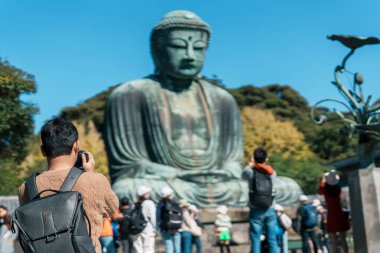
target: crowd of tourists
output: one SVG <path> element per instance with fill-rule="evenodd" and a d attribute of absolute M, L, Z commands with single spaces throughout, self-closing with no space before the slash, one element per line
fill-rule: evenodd
<path fill-rule="evenodd" d="M 274 202 L 275 193 L 272 182 L 276 174 L 275 170 L 267 164 L 268 158 L 267 150 L 258 147 L 253 153 L 251 161 L 244 169 L 242 175 L 248 182 L 250 191 L 249 214 L 251 249 L 251 253 L 268 252 L 273 253 L 288 252 L 288 232 L 291 228 L 301 236 L 303 253 L 316 252 L 338 252 L 338 233 L 343 252 L 348 253 L 348 249 L 345 232 L 350 229 L 347 213 L 343 212 L 340 199 L 341 191 L 339 184 L 339 177 L 334 170 L 325 173 L 321 182 L 318 193 L 324 196 L 326 207 L 318 199 L 310 200 L 305 194 L 299 197 L 299 207 L 293 220 L 285 213 L 284 207 Z M 139 200 L 133 204 L 126 196 L 120 200 L 120 209 L 112 218 L 113 230 L 111 223 L 105 222 L 101 241 L 103 252 L 116 252 L 116 248 L 122 245 L 123 252 L 154 252 L 156 236 L 160 233 L 166 252 L 194 252 L 202 252 L 201 238 L 203 226 L 198 217 L 199 209 L 183 198 L 177 202 L 173 190 L 168 187 L 164 187 L 161 192 L 162 198 L 157 204 L 150 200 L 150 189 L 146 186 L 140 186 L 137 191 Z M 217 209 L 214 225 L 216 245 L 220 248 L 220 252 L 231 252 L 230 247 L 233 242 L 232 233 L 232 223 L 227 206 L 221 205 Z"/>
<path fill-rule="evenodd" d="M 154 203 L 150 198 L 151 191 L 149 187 L 145 186 L 140 186 L 137 191 L 138 195 L 138 199 L 136 203 L 132 203 L 130 199 L 126 197 L 120 198 L 120 209 L 110 218 L 105 219 L 103 226 L 103 231 L 100 238 L 103 252 L 111 253 L 115 253 L 121 245 L 123 253 L 138 252 L 154 252 L 157 235 L 161 235 L 166 252 L 185 253 L 189 253 L 194 251 L 198 253 L 202 253 L 202 244 L 201 237 L 204 226 L 198 217 L 199 209 L 194 205 L 183 199 L 177 201 L 174 197 L 173 189 L 169 187 L 163 187 L 161 191 L 162 198 L 158 203 Z M 222 205 L 217 208 L 217 214 L 215 220 L 215 232 L 216 242 L 222 252 L 231 252 L 229 247 L 231 239 L 230 231 L 232 227 L 231 219 L 228 214 L 228 206 Z"/>
<path fill-rule="evenodd" d="M 137 190 L 137 199 L 136 203 L 125 197 L 119 199 L 112 190 L 107 178 L 98 173 L 94 172 L 95 160 L 90 152 L 83 153 L 79 152 L 78 133 L 72 122 L 60 118 L 56 118 L 47 122 L 41 129 L 42 151 L 47 158 L 49 167 L 47 172 L 33 175 L 20 186 L 19 191 L 20 206 L 15 210 L 11 219 L 6 207 L 0 205 L 0 253 L 14 253 L 13 243 L 16 238 L 14 232 L 18 232 L 21 245 L 25 252 L 79 252 L 98 253 L 103 252 L 114 253 L 120 246 L 123 252 L 149 253 L 155 252 L 156 236 L 160 234 L 167 253 L 179 253 L 202 252 L 202 236 L 204 226 L 199 218 L 199 209 L 185 199 L 176 200 L 175 193 L 171 187 L 162 187 L 160 201 L 156 203 L 150 199 L 151 190 L 148 186 L 140 185 Z M 293 228 L 302 238 L 304 253 L 312 252 L 311 248 L 316 252 L 338 252 L 338 245 L 347 253 L 346 231 L 350 229 L 347 213 L 342 211 L 339 177 L 334 170 L 326 172 L 321 181 L 318 193 L 324 196 L 325 207 L 319 200 L 311 200 L 303 194 L 299 197 L 300 204 L 293 222 L 285 213 L 284 207 L 276 204 L 274 200 L 276 193 L 273 187 L 273 178 L 277 176 L 274 168 L 267 164 L 268 154 L 264 148 L 258 148 L 253 151 L 250 163 L 243 169 L 242 176 L 248 182 L 249 192 L 249 233 L 252 253 L 268 252 L 273 253 L 288 252 L 288 229 Z M 230 252 L 230 246 L 234 243 L 232 222 L 226 205 L 220 205 L 216 210 L 214 225 L 215 245 L 219 247 L 221 252 Z M 79 159 L 82 169 L 77 169 L 73 166 Z"/>
<path fill-rule="evenodd" d="M 334 253 L 339 252 L 348 253 L 347 232 L 350 228 L 349 219 L 349 212 L 343 209 L 341 203 L 341 188 L 339 185 L 339 177 L 334 170 L 325 173 L 319 187 L 318 193 L 324 197 L 325 202 L 324 206 L 319 199 L 314 199 L 312 202 L 306 195 L 301 195 L 299 199 L 300 203 L 300 206 L 297 211 L 297 216 L 294 220 L 294 224 L 293 228 L 301 235 L 303 251 L 305 253 L 311 252 L 312 247 L 314 252 L 330 252 Z M 342 251 L 338 250 L 339 246 L 341 247 Z"/>

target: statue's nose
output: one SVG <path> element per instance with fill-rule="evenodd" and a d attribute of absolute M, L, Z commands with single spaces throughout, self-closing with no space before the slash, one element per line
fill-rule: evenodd
<path fill-rule="evenodd" d="M 195 56 L 193 47 L 192 46 L 188 46 L 186 52 L 186 58 L 190 60 L 195 60 Z"/>

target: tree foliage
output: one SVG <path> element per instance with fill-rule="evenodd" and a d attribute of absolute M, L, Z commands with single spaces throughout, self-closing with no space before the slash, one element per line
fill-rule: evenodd
<path fill-rule="evenodd" d="M 325 162 L 348 157 L 355 154 L 356 140 L 340 134 L 339 130 L 343 127 L 342 123 L 339 121 L 328 122 L 322 125 L 317 125 L 311 120 L 310 113 L 311 108 L 306 101 L 297 91 L 286 85 L 282 86 L 276 84 L 262 87 L 261 88 L 250 85 L 243 86 L 239 88 L 231 89 L 227 89 L 235 98 L 238 104 L 242 108 L 249 106 L 253 106 L 258 108 L 271 110 L 277 119 L 284 120 L 288 120 L 294 122 L 294 126 L 304 135 L 305 141 L 309 144 L 310 148 L 319 158 Z M 328 109 L 324 108 L 327 114 L 331 113 Z"/>
<path fill-rule="evenodd" d="M 276 171 L 278 176 L 283 176 L 290 177 L 298 183 L 305 194 L 315 194 L 318 188 L 319 184 L 324 172 L 330 169 L 329 167 L 322 165 L 317 157 L 310 157 L 306 159 L 298 160 L 293 157 L 289 157 L 284 159 L 280 154 L 274 154 L 270 155 L 269 160 L 270 165 L 274 167 Z"/>
<path fill-rule="evenodd" d="M 104 109 L 108 96 L 112 91 L 112 90 L 118 86 L 117 84 L 116 86 L 112 86 L 106 90 L 98 94 L 91 98 L 76 106 L 63 108 L 60 114 L 60 118 L 61 117 L 75 121 L 81 124 L 85 124 L 91 121 L 95 124 L 96 129 L 101 133 L 103 132 Z"/>
<path fill-rule="evenodd" d="M 282 158 L 287 158 L 291 157 L 297 160 L 307 159 L 313 156 L 308 144 L 305 142 L 303 134 L 295 127 L 292 121 L 283 121 L 276 119 L 272 112 L 269 110 L 264 110 L 252 107 L 244 107 L 241 112 L 241 116 L 243 124 L 244 136 L 244 148 L 245 158 L 249 159 L 254 149 L 259 146 L 265 147 L 269 153 L 274 153 L 281 154 Z"/>
<path fill-rule="evenodd" d="M 37 106 L 22 101 L 20 97 L 26 95 L 36 92 L 36 84 L 33 76 L 27 73 L 22 70 L 11 65 L 6 61 L 0 59 L 0 96 L 1 100 L 0 107 L 0 166 L 1 170 L 0 179 L 0 194 L 7 194 L 12 192 L 14 188 L 20 181 L 18 175 L 20 166 L 19 165 L 27 155 L 27 149 L 30 138 L 33 134 L 33 116 L 37 111 Z"/>

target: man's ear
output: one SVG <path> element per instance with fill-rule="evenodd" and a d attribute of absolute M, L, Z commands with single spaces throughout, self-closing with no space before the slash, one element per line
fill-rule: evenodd
<path fill-rule="evenodd" d="M 266 162 L 270 161 L 269 160 L 269 157 L 267 157 L 265 161 Z"/>
<path fill-rule="evenodd" d="M 43 145 L 40 146 L 41 153 L 42 153 L 44 157 L 47 157 L 45 150 Z"/>
<path fill-rule="evenodd" d="M 76 153 L 80 152 L 79 151 L 79 141 L 77 141 L 73 144 L 73 148 L 72 151 L 74 151 Z"/>

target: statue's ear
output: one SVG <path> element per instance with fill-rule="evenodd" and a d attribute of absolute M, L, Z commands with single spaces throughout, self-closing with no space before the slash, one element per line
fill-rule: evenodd
<path fill-rule="evenodd" d="M 47 157 L 44 146 L 42 144 L 40 147 L 41 152 L 45 158 L 46 157 Z"/>

